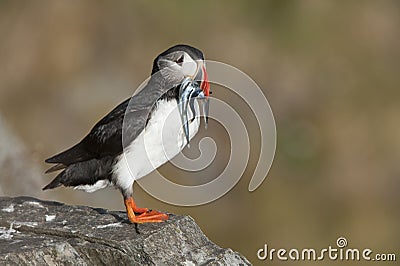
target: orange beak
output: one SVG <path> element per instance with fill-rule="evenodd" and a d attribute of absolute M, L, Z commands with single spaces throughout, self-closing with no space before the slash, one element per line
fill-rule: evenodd
<path fill-rule="evenodd" d="M 200 85 L 200 87 L 203 91 L 205 96 L 208 97 L 210 94 L 210 84 L 208 79 L 208 75 L 204 65 L 202 67 L 203 79 Z"/>
<path fill-rule="evenodd" d="M 200 87 L 202 90 L 205 96 L 205 101 L 203 105 L 203 110 L 205 122 L 205 127 L 207 128 L 209 117 L 209 100 L 208 98 L 210 94 L 210 85 L 207 72 L 204 65 L 202 67 L 202 72 L 203 74 L 202 79 L 203 79 L 200 85 Z"/>

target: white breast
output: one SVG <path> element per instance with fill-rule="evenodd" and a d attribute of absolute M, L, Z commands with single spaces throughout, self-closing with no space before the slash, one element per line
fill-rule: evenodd
<path fill-rule="evenodd" d="M 122 188 L 128 188 L 133 185 L 134 180 L 140 179 L 171 159 L 181 151 L 187 143 L 183 131 L 182 124 L 176 100 L 161 100 L 153 112 L 149 121 L 145 129 L 128 147 L 125 147 L 124 152 L 120 157 L 113 169 L 116 184 Z M 189 125 L 189 139 L 192 139 L 198 131 L 200 120 L 198 115 Z M 199 109 L 196 103 L 196 114 L 199 114 Z M 189 119 L 194 115 L 189 111 Z"/>

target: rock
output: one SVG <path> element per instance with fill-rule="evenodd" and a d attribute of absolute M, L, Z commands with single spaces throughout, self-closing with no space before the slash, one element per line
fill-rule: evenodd
<path fill-rule="evenodd" d="M 171 215 L 168 221 L 161 223 L 140 224 L 136 226 L 128 221 L 125 212 L 78 206 L 71 206 L 56 202 L 44 201 L 28 197 L 0 197 L 0 265 L 100 265 L 232 265 L 250 265 L 249 261 L 240 254 L 229 249 L 220 248 L 206 237 L 191 217 Z"/>

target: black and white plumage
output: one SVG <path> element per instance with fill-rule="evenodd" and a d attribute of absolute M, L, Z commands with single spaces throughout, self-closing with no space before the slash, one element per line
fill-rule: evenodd
<path fill-rule="evenodd" d="M 204 57 L 201 51 L 193 47 L 185 45 L 177 45 L 161 53 L 153 62 L 152 75 L 147 84 L 137 94 L 121 103 L 95 125 L 87 136 L 82 139 L 79 143 L 67 150 L 47 159 L 46 162 L 56 164 L 45 173 L 62 170 L 43 190 L 50 189 L 64 185 L 91 192 L 109 186 L 115 186 L 122 192 L 130 221 L 136 223 L 163 221 L 169 217 L 165 214 L 137 207 L 132 197 L 134 181 L 143 177 L 179 153 L 193 136 L 197 133 L 200 122 L 198 116 L 195 116 L 191 98 L 204 98 L 206 113 L 208 109 L 209 84 L 204 62 Z M 179 108 L 178 105 L 184 103 L 186 108 Z"/>

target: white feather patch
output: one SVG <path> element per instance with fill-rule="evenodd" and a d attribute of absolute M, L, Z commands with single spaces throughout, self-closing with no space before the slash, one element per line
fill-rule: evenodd
<path fill-rule="evenodd" d="M 132 143 L 127 148 L 126 146 L 124 152 L 119 158 L 113 169 L 116 185 L 125 189 L 129 189 L 132 185 L 134 181 L 140 179 L 171 159 L 177 155 L 184 147 L 187 144 L 184 135 L 177 102 L 176 100 L 163 100 L 158 103 L 158 107 L 154 111 L 146 127 Z M 189 125 L 189 139 L 192 139 L 198 130 L 200 122 L 198 115 Z M 198 104 L 196 102 L 196 113 L 199 114 Z M 189 118 L 194 116 L 189 111 Z"/>
<path fill-rule="evenodd" d="M 198 66 L 197 62 L 192 59 L 187 53 L 184 53 L 184 60 L 182 66 L 182 71 L 184 75 L 184 76 L 188 76 L 193 77 L 195 76 L 197 72 Z"/>
<path fill-rule="evenodd" d="M 105 188 L 111 185 L 111 182 L 108 180 L 100 180 L 95 183 L 96 184 L 90 185 L 81 185 L 74 187 L 74 189 L 83 190 L 90 193 L 97 191 L 97 190 Z"/>

